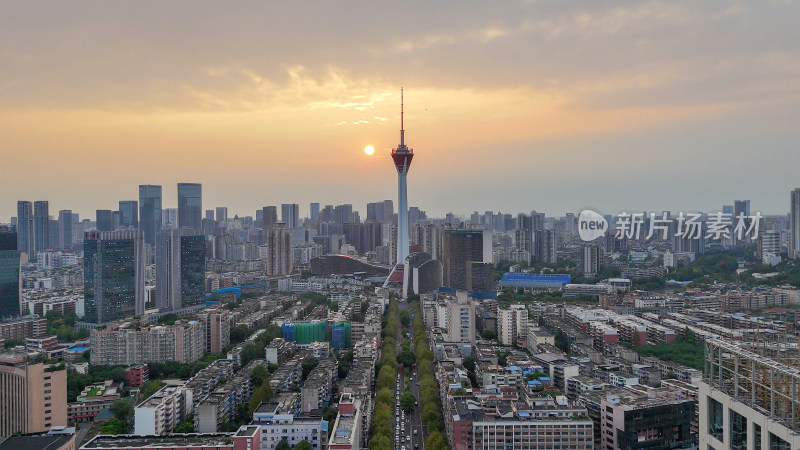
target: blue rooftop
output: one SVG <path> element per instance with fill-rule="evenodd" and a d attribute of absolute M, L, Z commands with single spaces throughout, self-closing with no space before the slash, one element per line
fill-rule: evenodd
<path fill-rule="evenodd" d="M 527 286 L 550 287 L 562 287 L 567 284 L 571 283 L 571 274 L 538 274 L 515 272 L 508 272 L 502 275 L 500 286 Z"/>

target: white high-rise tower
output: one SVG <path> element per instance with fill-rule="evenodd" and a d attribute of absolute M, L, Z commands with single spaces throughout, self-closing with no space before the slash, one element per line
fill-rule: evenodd
<path fill-rule="evenodd" d="M 386 286 L 388 284 L 395 272 L 401 269 L 409 251 L 409 234 L 408 213 L 407 190 L 407 175 L 414 155 L 413 150 L 406 146 L 404 140 L 404 128 L 403 91 L 401 88 L 401 119 L 400 142 L 399 146 L 392 150 L 391 156 L 398 174 L 398 225 L 397 242 L 397 260 L 396 265 L 391 274 L 387 279 Z"/>
<path fill-rule="evenodd" d="M 391 156 L 398 174 L 398 231 L 397 254 L 397 263 L 402 264 L 408 255 L 409 245 L 408 213 L 407 190 L 407 174 L 411 164 L 414 155 L 413 150 L 407 147 L 404 142 L 403 103 L 403 92 L 401 88 L 401 119 L 400 142 L 399 146 L 391 152 Z"/>

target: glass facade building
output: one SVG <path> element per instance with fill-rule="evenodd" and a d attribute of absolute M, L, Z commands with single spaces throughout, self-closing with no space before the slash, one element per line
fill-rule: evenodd
<path fill-rule="evenodd" d="M 202 186 L 198 183 L 178 183 L 178 228 L 187 228 L 195 230 L 202 230 Z"/>
<path fill-rule="evenodd" d="M 158 232 L 156 246 L 156 304 L 162 310 L 173 310 L 204 304 L 205 286 L 205 236 L 196 234 L 194 230 L 184 229 L 166 229 Z"/>
<path fill-rule="evenodd" d="M 144 266 L 142 256 L 142 241 L 140 231 L 117 231 L 115 232 L 87 232 L 84 241 L 84 290 L 85 322 L 98 324 L 110 322 L 124 317 L 144 313 Z"/>
<path fill-rule="evenodd" d="M 0 230 L 0 318 L 7 317 L 19 316 L 21 285 L 21 251 L 17 250 L 17 233 L 4 229 Z"/>
<path fill-rule="evenodd" d="M 144 240 L 146 244 L 155 245 L 156 233 L 161 227 L 162 219 L 162 190 L 161 186 L 153 185 L 139 185 L 139 220 L 140 222 L 139 229 L 144 232 Z"/>
<path fill-rule="evenodd" d="M 34 204 L 34 249 L 31 256 L 38 259 L 38 253 L 47 250 L 49 247 L 49 203 L 46 201 L 36 201 Z"/>
<path fill-rule="evenodd" d="M 111 210 L 96 210 L 96 229 L 99 231 L 113 231 L 114 227 L 113 220 L 113 214 Z"/>
<path fill-rule="evenodd" d="M 119 213 L 120 217 L 119 222 L 120 227 L 138 227 L 138 201 L 119 201 Z"/>

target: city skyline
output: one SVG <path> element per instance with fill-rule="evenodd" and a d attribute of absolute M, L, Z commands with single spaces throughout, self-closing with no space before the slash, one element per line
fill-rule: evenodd
<path fill-rule="evenodd" d="M 136 197 L 136 186 L 149 183 L 169 187 L 182 180 L 204 184 L 204 205 L 229 207 L 233 214 L 249 214 L 262 205 L 315 202 L 364 204 L 382 198 L 394 198 L 394 183 L 385 161 L 397 138 L 397 89 L 406 87 L 409 140 L 425 151 L 410 179 L 409 199 L 432 215 L 473 210 L 527 211 L 531 207 L 554 215 L 590 207 L 605 211 L 681 209 L 711 210 L 733 198 L 748 198 L 762 214 L 784 214 L 788 209 L 785 191 L 796 188 L 798 96 L 797 5 L 779 2 L 754 4 L 618 3 L 571 5 L 528 3 L 493 5 L 475 3 L 455 11 L 447 6 L 409 3 L 360 6 L 315 5 L 318 15 L 307 15 L 308 5 L 212 4 L 63 5 L 3 4 L 0 88 L 0 125 L 7 161 L 0 170 L 3 191 L 9 199 L 49 200 L 51 213 L 68 207 L 86 217 Z M 14 216 L 12 201 L 0 205 L 2 217 Z M 166 190 L 164 206 L 177 207 L 173 192 Z M 376 147 L 373 157 L 363 154 L 367 144 Z M 520 193 L 532 199 L 522 205 Z"/>
<path fill-rule="evenodd" d="M 731 214 L 735 218 L 737 213 L 725 210 L 733 207 L 734 203 L 741 200 L 725 199 L 719 205 L 706 208 L 679 207 L 674 209 L 654 207 L 641 209 L 620 207 L 607 210 L 588 205 L 579 206 L 574 210 L 565 209 L 550 211 L 539 208 L 534 204 L 527 209 L 523 206 L 511 210 L 476 208 L 461 210 L 443 210 L 439 212 L 432 212 L 422 204 L 410 202 L 408 208 L 415 207 L 424 212 L 429 219 L 443 219 L 450 213 L 463 220 L 469 220 L 471 214 L 478 212 L 481 216 L 486 212 L 516 215 L 518 214 L 543 213 L 548 217 L 563 218 L 568 214 L 576 214 L 583 210 L 590 210 L 607 215 L 615 216 L 625 212 L 629 214 L 640 213 L 660 213 L 666 210 L 676 215 L 680 212 L 714 214 L 719 212 Z M 312 215 L 312 205 L 323 206 L 351 205 L 354 212 L 359 213 L 360 222 L 367 222 L 370 205 L 377 202 L 396 201 L 396 194 L 394 199 L 390 196 L 384 199 L 372 198 L 362 204 L 350 202 L 345 198 L 328 203 L 315 201 L 287 204 L 276 199 L 272 205 L 256 206 L 245 211 L 233 210 L 229 205 L 207 205 L 203 199 L 201 213 L 223 209 L 227 212 L 227 219 L 249 217 L 253 218 L 265 208 L 276 208 L 282 206 L 297 206 L 299 221 L 310 219 Z M 763 216 L 789 216 L 791 212 L 791 199 L 783 192 L 784 202 L 790 205 L 783 211 L 765 211 L 755 206 L 746 215 L 759 213 Z M 81 220 L 95 221 L 96 213 L 107 209 L 87 207 L 85 211 L 74 208 L 67 210 L 74 214 L 78 214 Z M 0 219 L 0 225 L 12 218 L 17 218 L 17 201 L 24 201 L 33 204 L 34 200 L 26 198 L 13 201 L 14 207 L 11 215 Z M 162 196 L 162 211 L 178 211 L 177 200 L 174 204 L 166 202 L 169 196 Z M 59 219 L 58 210 L 49 214 L 52 219 Z M 159 187 L 165 190 L 163 185 L 139 185 L 150 187 Z M 48 199 L 34 201 L 53 204 Z M 119 200 L 118 205 L 129 203 L 129 201 Z M 799 187 L 789 189 L 790 194 Z M 283 218 L 278 215 L 277 220 L 283 222 Z M 118 208 L 110 211 L 119 212 Z M 752 202 L 750 199 L 742 201 Z"/>

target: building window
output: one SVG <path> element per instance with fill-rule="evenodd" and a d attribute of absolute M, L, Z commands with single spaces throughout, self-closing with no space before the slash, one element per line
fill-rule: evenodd
<path fill-rule="evenodd" d="M 731 447 L 732 450 L 744 450 L 747 446 L 747 422 L 746 418 L 732 410 L 730 410 L 730 425 Z"/>
<path fill-rule="evenodd" d="M 709 406 L 708 416 L 709 430 L 708 429 L 709 434 L 721 442 L 723 441 L 723 405 L 709 396 L 707 399 Z"/>
<path fill-rule="evenodd" d="M 754 447 L 756 449 L 760 449 L 762 445 L 761 440 L 761 426 L 757 424 L 753 423 L 753 433 L 754 439 L 753 437 Z"/>
<path fill-rule="evenodd" d="M 791 450 L 791 445 L 786 441 L 775 435 L 770 432 L 770 450 Z"/>

